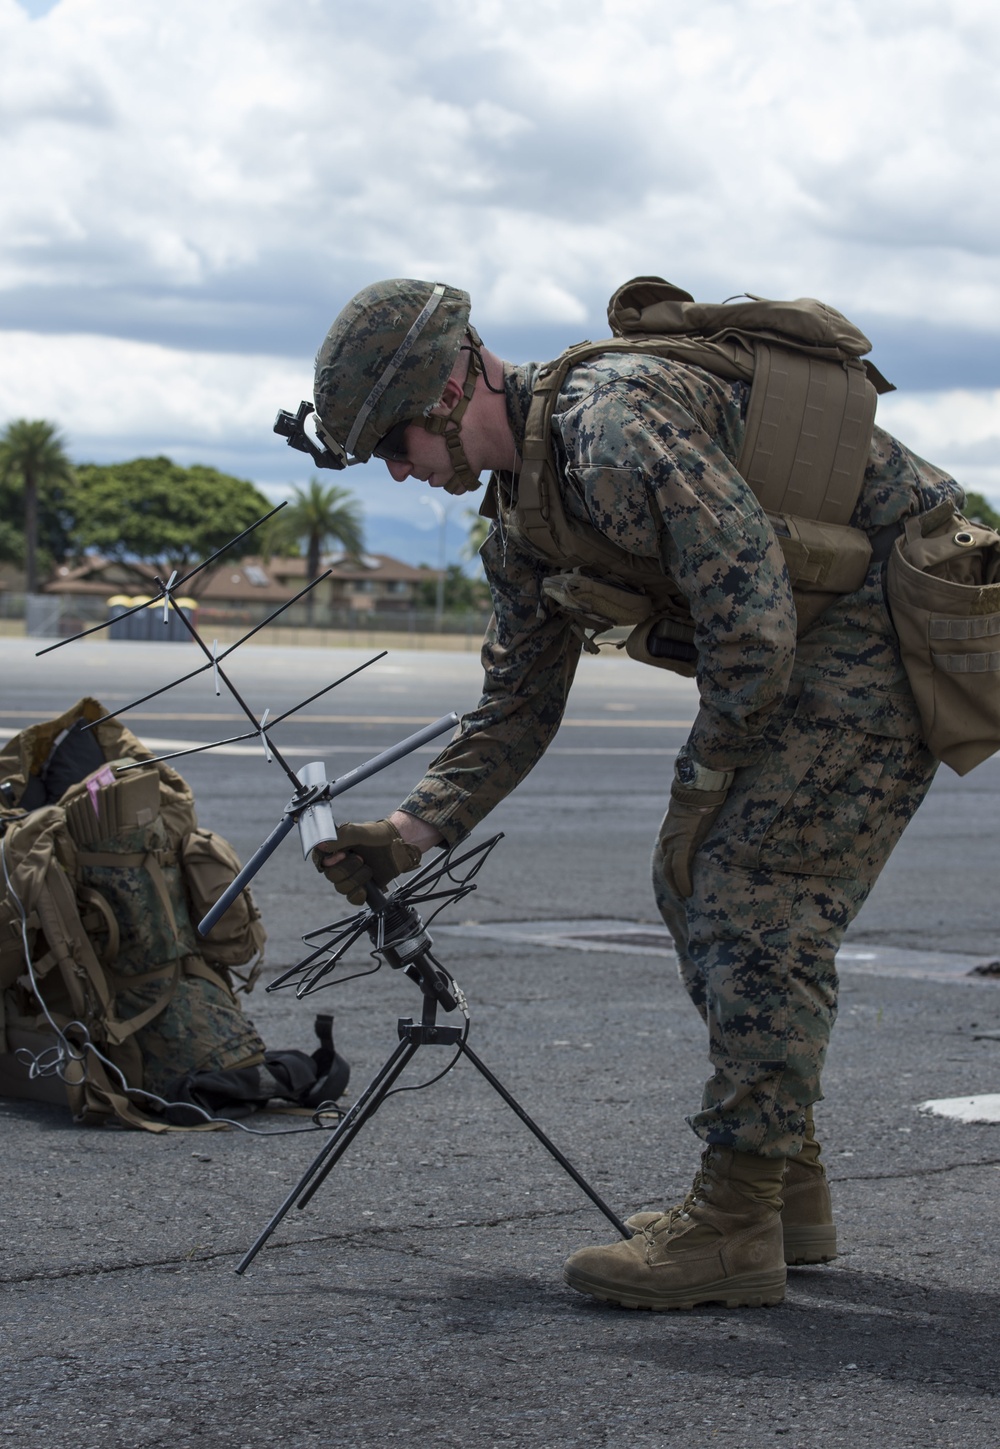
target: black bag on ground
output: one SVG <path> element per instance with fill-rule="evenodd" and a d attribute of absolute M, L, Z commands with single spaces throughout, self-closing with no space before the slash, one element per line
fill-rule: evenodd
<path fill-rule="evenodd" d="M 171 1104 L 166 1117 L 171 1124 L 189 1126 L 203 1120 L 201 1113 L 185 1110 L 184 1104 L 199 1108 L 211 1115 L 241 1117 L 261 1108 L 270 1100 L 278 1099 L 312 1110 L 333 1102 L 346 1091 L 350 1075 L 349 1063 L 335 1050 L 332 1033 L 333 1015 L 325 1014 L 316 1018 L 315 1029 L 321 1045 L 311 1055 L 298 1050 L 266 1051 L 262 1065 L 213 1071 L 189 1072 L 172 1083 L 167 1094 Z"/>

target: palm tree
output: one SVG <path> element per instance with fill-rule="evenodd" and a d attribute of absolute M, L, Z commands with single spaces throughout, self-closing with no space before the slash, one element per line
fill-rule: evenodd
<path fill-rule="evenodd" d="M 295 536 L 285 522 L 289 510 L 288 506 L 282 512 L 274 514 L 258 527 L 251 536 L 252 543 L 264 567 L 268 567 L 273 557 L 298 556 L 298 548 Z"/>
<path fill-rule="evenodd" d="M 288 536 L 305 542 L 307 583 L 312 583 L 320 575 L 320 558 L 328 541 L 338 541 L 349 556 L 360 557 L 363 550 L 363 537 L 360 505 L 349 490 L 332 484 L 325 486 L 314 478 L 305 489 L 295 487 L 290 505 L 277 517 L 283 520 Z M 314 593 L 307 595 L 307 608 L 311 620 L 313 610 Z"/>
<path fill-rule="evenodd" d="M 11 422 L 0 436 L 0 482 L 22 486 L 24 493 L 24 522 L 26 591 L 30 594 L 38 591 L 38 499 L 40 490 L 73 480 L 73 470 L 66 455 L 64 441 L 55 425 L 44 420 L 17 419 Z"/>
<path fill-rule="evenodd" d="M 491 520 L 472 510 L 466 510 L 463 516 L 468 524 L 468 533 L 467 538 L 461 550 L 461 556 L 470 562 L 478 560 L 480 550 L 485 542 L 491 527 Z"/>
<path fill-rule="evenodd" d="M 363 537 L 360 505 L 349 490 L 335 485 L 324 485 L 314 478 L 305 489 L 294 487 L 291 504 L 281 515 L 290 536 L 306 541 L 307 581 L 311 582 L 319 576 L 321 555 L 328 541 L 338 541 L 350 556 L 359 557 L 363 550 Z"/>

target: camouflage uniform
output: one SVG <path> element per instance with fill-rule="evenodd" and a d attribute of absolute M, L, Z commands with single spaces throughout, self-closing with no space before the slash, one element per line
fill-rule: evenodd
<path fill-rule="evenodd" d="M 694 894 L 686 901 L 670 895 L 655 851 L 653 875 L 657 902 L 676 942 L 683 982 L 708 1026 L 713 1074 L 692 1127 L 704 1141 L 768 1156 L 795 1154 L 801 1145 L 805 1108 L 820 1097 L 820 1075 L 837 1002 L 835 955 L 840 941 L 933 777 L 935 762 L 920 739 L 919 722 L 884 600 L 881 564 L 874 563 L 862 588 L 838 600 L 796 643 L 795 611 L 781 549 L 761 507 L 736 470 L 750 388 L 673 361 L 617 354 L 590 360 L 569 372 L 552 423 L 566 512 L 634 554 L 657 558 L 685 595 L 695 621 L 700 705 L 689 739 L 689 750 L 708 769 L 737 772 L 724 807 L 693 865 Z M 482 551 L 496 612 L 484 643 L 484 697 L 402 806 L 455 842 L 473 828 L 532 768 L 558 729 L 581 647 L 573 622 L 541 590 L 552 564 L 534 555 L 501 508 L 501 516 Z M 851 523 L 871 534 L 962 492 L 958 485 L 876 428 L 864 488 Z M 520 444 L 537 368 L 507 369 L 508 418 Z"/>

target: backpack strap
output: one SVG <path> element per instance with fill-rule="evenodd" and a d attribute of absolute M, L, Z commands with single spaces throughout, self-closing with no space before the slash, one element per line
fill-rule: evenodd
<path fill-rule="evenodd" d="M 135 867 L 145 869 L 150 876 L 175 940 L 179 939 L 179 931 L 173 906 L 161 862 L 161 852 L 150 850 L 132 853 L 77 851 L 77 862 L 81 866 L 120 868 Z M 176 854 L 171 851 L 165 854 L 163 863 L 176 864 Z"/>
<path fill-rule="evenodd" d="M 159 1117 L 152 1117 L 141 1111 L 94 1053 L 90 1052 L 87 1059 L 85 1077 L 80 1081 L 67 1083 L 67 1094 L 75 1121 L 82 1124 L 100 1124 L 112 1113 L 127 1126 L 158 1134 L 176 1132 L 226 1130 L 230 1124 L 219 1120 L 198 1122 L 183 1126 L 171 1123 Z"/>
<path fill-rule="evenodd" d="M 679 591 L 666 577 L 658 561 L 628 553 L 597 532 L 567 517 L 551 453 L 551 422 L 558 396 L 569 371 L 580 363 L 607 352 L 644 353 L 668 357 L 673 343 L 650 338 L 639 342 L 618 338 L 575 345 L 542 370 L 536 383 L 526 423 L 516 502 L 516 529 L 538 553 L 564 568 L 604 566 L 618 576 L 638 581 L 656 598 L 660 592 L 678 597 Z M 494 490 L 499 501 L 501 490 Z"/>
<path fill-rule="evenodd" d="M 236 1001 L 231 984 L 219 973 L 200 957 L 192 956 L 184 959 L 184 974 L 207 981 L 224 991 L 231 1000 Z M 256 968 L 258 973 L 254 980 L 260 975 L 260 969 Z"/>

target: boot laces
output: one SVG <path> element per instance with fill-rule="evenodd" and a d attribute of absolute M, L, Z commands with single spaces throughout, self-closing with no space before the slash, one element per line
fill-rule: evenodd
<path fill-rule="evenodd" d="M 707 1183 L 704 1164 L 697 1170 L 690 1189 L 681 1203 L 671 1206 L 653 1223 L 643 1228 L 643 1232 L 649 1241 L 660 1234 L 672 1232 L 679 1223 L 688 1221 L 692 1209 L 703 1196 L 707 1195 L 704 1190 Z"/>

